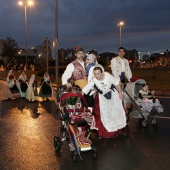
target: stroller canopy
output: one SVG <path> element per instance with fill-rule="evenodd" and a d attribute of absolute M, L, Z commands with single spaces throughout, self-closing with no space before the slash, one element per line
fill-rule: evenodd
<path fill-rule="evenodd" d="M 127 83 L 125 88 L 126 92 L 133 98 L 138 96 L 137 95 L 139 91 L 142 87 L 143 84 L 146 84 L 146 81 L 143 79 L 139 79 L 134 82 L 131 82 Z M 129 97 L 125 94 L 124 97 L 127 98 Z"/>

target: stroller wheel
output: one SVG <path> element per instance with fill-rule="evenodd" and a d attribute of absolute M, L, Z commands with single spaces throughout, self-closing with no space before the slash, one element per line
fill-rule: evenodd
<path fill-rule="evenodd" d="M 97 159 L 97 152 L 93 151 L 92 155 L 92 159 L 95 160 Z"/>
<path fill-rule="evenodd" d="M 158 123 L 157 119 L 153 119 L 152 121 L 152 125 L 156 126 Z"/>
<path fill-rule="evenodd" d="M 57 136 L 55 136 L 54 139 L 54 146 L 56 151 L 60 151 L 61 149 L 61 145 L 62 143 L 59 137 Z"/>
<path fill-rule="evenodd" d="M 92 159 L 95 160 L 97 159 L 97 151 L 96 147 L 92 146 Z"/>
<path fill-rule="evenodd" d="M 72 156 L 72 162 L 75 163 L 77 162 L 77 152 L 73 151 Z"/>
<path fill-rule="evenodd" d="M 142 126 L 145 127 L 147 127 L 148 123 L 147 120 L 144 119 L 142 122 Z"/>
<path fill-rule="evenodd" d="M 74 155 L 72 158 L 72 162 L 75 163 L 77 162 L 77 155 Z"/>

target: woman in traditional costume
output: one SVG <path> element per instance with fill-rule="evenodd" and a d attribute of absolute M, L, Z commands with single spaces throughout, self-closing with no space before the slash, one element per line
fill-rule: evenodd
<path fill-rule="evenodd" d="M 122 103 L 123 95 L 122 97 L 122 92 L 120 84 L 120 79 L 118 78 L 114 78 L 110 73 L 104 72 L 104 68 L 99 64 L 95 64 L 93 72 L 94 73 L 94 77 L 82 90 L 82 94 L 88 94 L 91 89 L 91 88 L 96 87 L 94 88 L 98 91 L 97 92 L 95 96 L 93 109 L 93 113 L 95 120 L 94 126 L 98 129 L 98 133 L 99 137 L 106 138 L 112 138 L 118 135 L 123 133 L 123 129 L 126 125 L 126 121 L 125 112 Z"/>
<path fill-rule="evenodd" d="M 19 90 L 20 87 L 18 82 L 15 77 L 13 70 L 10 70 L 7 77 L 7 88 L 8 89 L 4 90 L 5 96 L 6 97 L 9 99 L 13 98 L 17 98 L 20 97 Z"/>
<path fill-rule="evenodd" d="M 37 81 L 35 80 L 35 76 L 33 73 L 30 78 L 28 86 L 25 97 L 27 99 L 30 101 L 38 101 L 38 96 L 37 85 Z"/>
<path fill-rule="evenodd" d="M 40 89 L 39 96 L 43 98 L 46 98 L 47 102 L 49 100 L 48 97 L 52 97 L 53 93 L 51 92 L 53 92 L 51 82 L 50 77 L 48 73 L 49 72 L 45 72 L 44 76 L 40 84 Z"/>
<path fill-rule="evenodd" d="M 25 97 L 25 94 L 28 87 L 28 81 L 27 77 L 25 73 L 25 71 L 23 71 L 20 76 L 19 75 L 18 81 L 20 84 L 20 91 L 21 97 Z"/>

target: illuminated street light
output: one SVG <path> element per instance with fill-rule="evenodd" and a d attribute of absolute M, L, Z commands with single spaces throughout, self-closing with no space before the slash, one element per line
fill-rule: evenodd
<path fill-rule="evenodd" d="M 32 0 L 28 0 L 26 1 L 20 1 L 17 3 L 21 6 L 24 6 L 24 15 L 25 29 L 25 44 L 26 54 L 25 52 L 26 56 L 26 64 L 25 62 L 26 69 L 27 71 L 27 57 L 28 43 L 27 27 L 27 6 L 33 6 L 33 2 L 34 3 Z"/>
<path fill-rule="evenodd" d="M 120 48 L 122 45 L 122 26 L 124 25 L 124 21 L 123 23 L 122 21 L 118 23 L 118 25 L 120 29 Z"/>

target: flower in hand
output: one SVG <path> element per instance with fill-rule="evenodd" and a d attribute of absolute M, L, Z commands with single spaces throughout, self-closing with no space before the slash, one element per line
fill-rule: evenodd
<path fill-rule="evenodd" d="M 10 75 L 9 78 L 10 79 L 14 79 L 14 75 Z"/>

